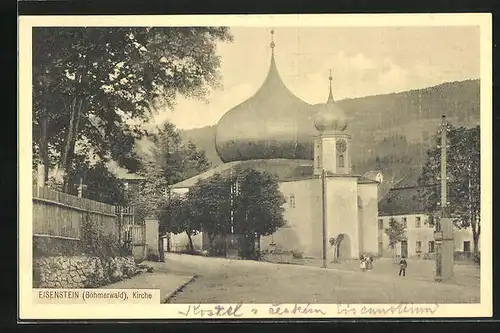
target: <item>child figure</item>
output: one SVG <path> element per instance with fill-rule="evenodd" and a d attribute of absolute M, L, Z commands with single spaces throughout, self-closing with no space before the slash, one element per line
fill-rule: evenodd
<path fill-rule="evenodd" d="M 407 261 L 406 261 L 404 256 L 402 256 L 402 257 L 399 264 L 400 266 L 399 276 L 401 276 L 402 273 L 404 277 L 406 275 Z"/>
<path fill-rule="evenodd" d="M 371 256 L 368 256 L 366 259 L 366 268 L 367 270 L 371 270 L 373 267 L 373 260 Z"/>
<path fill-rule="evenodd" d="M 363 272 L 367 271 L 366 270 L 366 260 L 364 256 L 362 258 L 361 256 L 360 263 L 360 267 Z"/>

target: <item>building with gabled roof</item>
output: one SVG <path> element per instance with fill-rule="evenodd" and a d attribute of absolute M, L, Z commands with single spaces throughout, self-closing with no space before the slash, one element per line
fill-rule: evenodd
<path fill-rule="evenodd" d="M 406 232 L 407 240 L 397 244 L 395 251 L 397 256 L 403 255 L 407 257 L 433 258 L 435 251 L 435 242 L 434 238 L 435 224 L 432 215 L 426 211 L 422 202 L 419 191 L 423 186 L 418 184 L 418 180 L 421 170 L 420 168 L 414 168 L 390 190 L 380 201 L 378 205 L 379 210 L 378 229 L 378 252 L 380 256 L 391 257 L 395 255 L 389 245 L 389 239 L 384 230 L 389 227 L 389 220 L 394 219 L 402 223 L 406 226 Z M 464 229 L 455 228 L 454 233 L 454 242 L 455 252 L 460 253 L 457 257 L 465 256 L 470 257 L 472 252 L 473 244 L 472 232 L 470 228 Z"/>

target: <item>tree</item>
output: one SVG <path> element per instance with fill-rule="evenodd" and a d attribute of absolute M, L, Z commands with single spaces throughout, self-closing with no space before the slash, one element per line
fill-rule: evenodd
<path fill-rule="evenodd" d="M 336 237 L 331 237 L 329 240 L 330 245 L 332 246 L 333 254 L 333 262 L 336 262 L 337 260 L 337 250 L 340 244 L 343 240 L 344 238 L 344 234 L 340 234 Z"/>
<path fill-rule="evenodd" d="M 447 168 L 448 184 L 448 206 L 454 225 L 458 228 L 471 228 L 473 235 L 474 254 L 478 253 L 478 243 L 481 231 L 480 216 L 480 130 L 479 126 L 473 128 L 457 127 L 450 126 L 448 133 Z M 435 215 L 439 211 L 440 191 L 440 186 L 439 182 L 441 153 L 440 147 L 441 141 L 440 136 L 435 137 L 436 146 L 427 152 L 427 158 L 420 177 L 418 181 L 420 198 L 425 210 Z"/>
<path fill-rule="evenodd" d="M 241 236 L 241 252 L 244 257 L 252 257 L 255 253 L 255 240 L 257 240 L 260 248 L 260 240 L 261 236 L 270 235 L 286 224 L 283 216 L 285 199 L 280 191 L 277 178 L 267 172 L 261 172 L 251 169 L 245 169 L 236 171 L 236 176 L 232 182 L 237 184 L 237 194 L 234 199 L 234 231 Z"/>
<path fill-rule="evenodd" d="M 230 180 L 217 173 L 206 179 L 198 181 L 198 183 L 190 189 L 186 196 L 188 201 L 192 208 L 192 223 L 195 225 L 200 225 L 201 231 L 206 234 L 209 240 L 210 251 L 213 255 L 218 249 L 215 248 L 215 241 L 217 236 L 225 237 L 230 232 L 231 226 L 231 217 L 230 190 L 231 184 Z"/>
<path fill-rule="evenodd" d="M 158 133 L 149 135 L 152 145 L 148 156 L 144 159 L 142 168 L 137 172 L 146 178 L 139 192 L 132 198 L 131 203 L 136 207 L 137 217 L 140 221 L 148 215 L 152 215 L 156 217 L 165 216 L 163 210 L 168 208 L 164 204 L 168 199 L 169 186 L 207 170 L 212 165 L 208 162 L 204 151 L 197 149 L 195 145 L 190 142 L 183 141 L 177 128 L 171 123 L 166 122 L 159 130 Z"/>
<path fill-rule="evenodd" d="M 393 252 L 394 258 L 396 257 L 396 253 L 395 248 L 397 244 L 398 243 L 403 241 L 406 240 L 406 234 L 405 227 L 402 223 L 391 217 L 389 220 L 389 227 L 385 229 L 385 233 L 386 233 L 389 239 L 389 245 Z"/>
<path fill-rule="evenodd" d="M 77 195 L 77 187 L 81 179 L 84 186 L 83 193 L 83 197 L 93 200 L 114 205 L 126 205 L 125 190 L 123 182 L 110 172 L 105 163 L 102 160 L 92 164 L 85 160 L 85 156 L 79 155 L 75 155 L 71 168 L 71 178 L 69 178 L 69 185 L 72 185 L 69 192 L 70 194 Z"/>
<path fill-rule="evenodd" d="M 97 27 L 93 28 L 77 27 L 42 27 L 33 29 L 33 153 L 36 160 L 44 166 L 44 180 L 48 181 L 49 169 L 56 168 L 56 182 L 64 181 L 63 189 L 68 192 L 69 180 L 68 173 L 76 152 L 83 151 L 89 159 L 95 158 L 105 161 L 113 159 L 131 171 L 139 167 L 138 156 L 133 152 L 134 140 L 145 134 L 142 124 L 150 118 L 151 114 L 163 108 L 174 108 L 177 94 L 192 98 L 205 98 L 210 90 L 219 85 L 218 70 L 221 62 L 216 53 L 217 42 L 232 40 L 227 27 Z"/>
<path fill-rule="evenodd" d="M 186 233 L 189 243 L 189 249 L 192 253 L 194 250 L 192 237 L 198 234 L 201 230 L 200 219 L 194 218 L 193 209 L 196 209 L 194 205 L 189 202 L 189 198 L 183 198 L 177 195 L 173 195 L 165 204 L 164 208 L 160 217 L 160 226 L 161 230 L 160 233 L 170 232 L 175 234 Z"/>

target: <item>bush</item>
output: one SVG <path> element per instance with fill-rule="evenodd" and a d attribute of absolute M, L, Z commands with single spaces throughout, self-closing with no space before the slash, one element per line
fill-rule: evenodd
<path fill-rule="evenodd" d="M 479 252 L 473 254 L 472 258 L 474 262 L 475 263 L 479 265 L 480 265 L 480 251 L 477 251 Z"/>
<path fill-rule="evenodd" d="M 473 260 L 473 255 L 471 252 L 455 251 L 454 252 L 454 260 L 458 261 Z"/>
<path fill-rule="evenodd" d="M 360 256 L 360 260 L 363 256 L 366 257 L 370 257 L 374 262 L 374 260 L 379 258 L 380 257 L 378 253 L 372 252 L 362 252 Z"/>
<path fill-rule="evenodd" d="M 209 252 L 211 256 L 220 257 L 225 257 L 226 255 L 226 246 L 225 241 L 221 238 L 223 237 L 216 237 L 216 239 L 214 240 Z"/>
<path fill-rule="evenodd" d="M 303 252 L 301 251 L 296 250 L 292 250 L 291 253 L 292 253 L 292 257 L 295 259 L 303 259 Z"/>
<path fill-rule="evenodd" d="M 82 226 L 82 236 L 80 241 L 82 251 L 84 254 L 96 256 L 102 259 L 104 259 L 121 256 L 123 252 L 124 255 L 132 252 L 128 250 L 128 244 L 124 247 L 120 245 L 117 239 L 114 235 L 101 235 L 100 229 L 98 225 L 90 219 L 89 215 L 87 215 Z"/>
<path fill-rule="evenodd" d="M 153 253 L 149 253 L 147 257 L 148 262 L 149 261 L 158 262 L 159 260 L 159 255 Z"/>
<path fill-rule="evenodd" d="M 425 260 L 435 260 L 435 253 L 424 253 L 423 257 L 421 257 Z"/>

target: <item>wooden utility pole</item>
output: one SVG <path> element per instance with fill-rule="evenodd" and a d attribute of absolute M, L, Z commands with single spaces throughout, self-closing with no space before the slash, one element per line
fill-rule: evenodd
<path fill-rule="evenodd" d="M 324 169 L 323 168 L 321 176 L 322 200 L 322 255 L 323 263 L 322 268 L 327 268 L 327 259 L 326 261 L 327 254 L 326 245 L 327 247 L 326 236 L 326 197 L 325 199 L 326 191 L 326 174 Z"/>
<path fill-rule="evenodd" d="M 436 230 L 434 234 L 436 245 L 436 275 L 435 280 L 440 281 L 449 279 L 453 277 L 453 227 L 452 220 L 449 213 L 447 194 L 447 138 L 448 124 L 446 120 L 446 116 L 442 115 L 442 119 L 440 133 L 441 131 L 441 174 L 440 178 L 441 182 L 441 218 L 439 223 L 436 223 Z"/>

